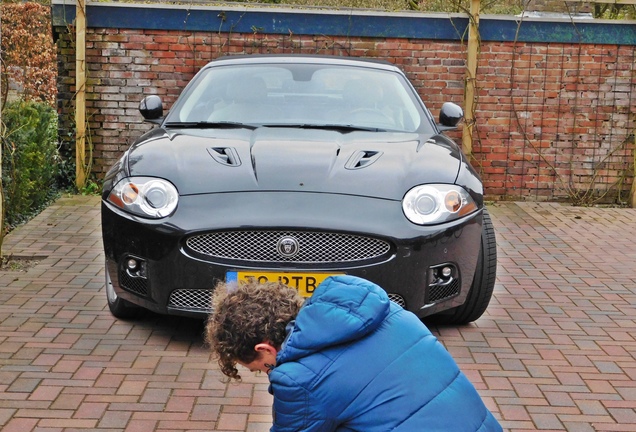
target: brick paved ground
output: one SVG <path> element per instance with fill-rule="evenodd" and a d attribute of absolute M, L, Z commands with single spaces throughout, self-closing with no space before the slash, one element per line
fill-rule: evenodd
<path fill-rule="evenodd" d="M 99 214 L 99 197 L 65 197 L 28 224 L 11 233 L 5 241 L 3 252 L 39 258 L 41 262 L 27 272 L 0 272 L 0 426 L 3 432 L 50 431 L 268 431 L 271 399 L 266 391 L 266 376 L 245 377 L 243 384 L 225 385 L 202 342 L 202 325 L 198 321 L 150 315 L 137 323 L 115 320 L 105 304 Z M 575 208 L 549 203 L 500 203 L 489 206 L 498 237 L 500 263 L 495 296 L 487 314 L 472 326 L 433 328 L 470 378 L 507 431 L 537 431 L 636 431 L 636 247 L 636 209 Z"/>

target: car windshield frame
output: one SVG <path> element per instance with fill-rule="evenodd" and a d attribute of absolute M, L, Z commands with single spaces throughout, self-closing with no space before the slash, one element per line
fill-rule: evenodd
<path fill-rule="evenodd" d="M 223 124 L 244 125 L 249 128 L 260 127 L 283 127 L 335 129 L 344 132 L 358 131 L 420 133 L 435 133 L 435 125 L 429 113 L 414 88 L 404 75 L 397 71 L 360 65 L 340 64 L 280 62 L 281 63 L 229 64 L 211 65 L 202 69 L 186 87 L 166 117 L 164 123 L 165 127 L 195 127 L 208 128 Z"/>

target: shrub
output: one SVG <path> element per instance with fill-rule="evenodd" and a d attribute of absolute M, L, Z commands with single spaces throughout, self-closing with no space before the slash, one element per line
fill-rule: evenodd
<path fill-rule="evenodd" d="M 50 6 L 31 2 L 17 2 L 13 3 L 3 2 L 1 6 L 2 34 L 0 39 L 2 52 L 2 96 L 6 102 L 10 83 L 20 99 L 42 102 L 55 106 L 57 93 L 56 82 L 57 73 L 56 52 L 53 40 L 51 24 Z"/>
<path fill-rule="evenodd" d="M 9 229 L 25 221 L 45 207 L 58 192 L 55 184 L 59 160 L 57 140 L 57 112 L 46 103 L 18 101 L 7 103 L 1 116 L 5 126 L 2 142 L 2 180 L 4 192 L 5 225 Z"/>

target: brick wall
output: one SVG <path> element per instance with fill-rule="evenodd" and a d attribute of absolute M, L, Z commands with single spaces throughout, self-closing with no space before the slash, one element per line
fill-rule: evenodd
<path fill-rule="evenodd" d="M 601 196 L 606 193 L 614 194 L 613 200 L 626 199 L 627 185 L 632 182 L 636 93 L 633 67 L 635 56 L 635 48 L 606 45 L 534 44 L 515 45 L 508 43 L 490 44 L 482 54 L 481 65 L 488 65 L 482 68 L 478 128 L 481 141 L 474 152 L 488 180 L 489 193 L 495 196 L 517 196 L 529 199 L 555 198 L 566 196 L 585 202 L 588 196 Z"/>
<path fill-rule="evenodd" d="M 482 40 L 477 81 L 478 95 L 472 162 L 481 174 L 488 199 L 569 200 L 580 203 L 615 203 L 627 200 L 633 177 L 634 128 L 636 123 L 636 45 L 614 44 Z M 400 66 L 407 74 L 435 116 L 444 102 L 451 101 L 463 105 L 466 46 L 461 40 L 376 37 L 276 34 L 237 32 L 89 28 L 87 32 L 87 113 L 93 147 L 93 174 L 99 180 L 109 167 L 149 125 L 142 122 L 137 107 L 144 94 L 160 94 L 167 108 L 173 103 L 182 88 L 201 66 L 220 55 L 244 53 L 316 53 L 386 59 Z M 70 33 L 58 27 L 60 111 L 63 117 L 72 118 L 74 85 L 74 52 Z M 454 131 L 450 134 L 460 142 L 462 132 Z"/>

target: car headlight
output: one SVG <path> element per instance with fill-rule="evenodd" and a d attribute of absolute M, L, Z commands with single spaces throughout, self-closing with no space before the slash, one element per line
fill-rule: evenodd
<path fill-rule="evenodd" d="M 460 218 L 473 212 L 478 209 L 477 205 L 467 191 L 461 187 L 453 185 L 441 184 L 418 185 L 407 192 L 402 202 L 403 211 L 408 220 L 416 224 L 421 225 L 436 224 Z"/>
<path fill-rule="evenodd" d="M 153 218 L 161 218 L 166 217 L 172 214 L 176 208 L 178 203 L 178 193 L 175 187 L 169 182 L 163 179 L 147 177 L 132 177 L 123 179 L 117 183 L 108 196 L 107 200 L 114 205 L 123 210 L 138 216 Z"/>

